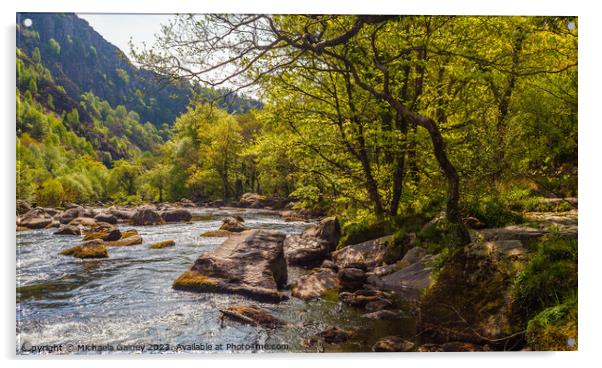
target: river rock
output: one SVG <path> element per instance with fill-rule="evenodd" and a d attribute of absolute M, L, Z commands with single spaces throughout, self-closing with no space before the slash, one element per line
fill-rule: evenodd
<path fill-rule="evenodd" d="M 62 212 L 61 214 L 57 215 L 57 219 L 63 224 L 67 224 L 76 218 L 81 217 L 88 217 L 92 218 L 97 215 L 96 211 L 90 209 L 86 209 L 81 206 L 69 208 Z"/>
<path fill-rule="evenodd" d="M 117 224 L 118 220 L 115 216 L 109 213 L 99 213 L 93 218 L 96 220 L 100 222 L 103 222 L 111 224 Z"/>
<path fill-rule="evenodd" d="M 364 271 L 360 269 L 356 268 L 343 268 L 338 272 L 338 276 L 342 290 L 353 291 L 360 289 L 363 285 L 366 280 L 366 275 Z"/>
<path fill-rule="evenodd" d="M 183 207 L 191 208 L 196 207 L 196 204 L 192 201 L 191 200 L 186 198 L 182 198 L 179 202 L 179 205 Z"/>
<path fill-rule="evenodd" d="M 17 219 L 17 225 L 31 229 L 40 229 L 45 228 L 53 222 L 53 217 L 47 213 L 45 209 L 37 207 L 30 210 L 22 216 Z"/>
<path fill-rule="evenodd" d="M 220 311 L 224 317 L 246 324 L 265 327 L 271 329 L 283 326 L 287 324 L 286 322 L 273 316 L 266 311 L 254 305 L 236 305 Z"/>
<path fill-rule="evenodd" d="M 70 225 L 76 226 L 80 225 L 86 227 L 93 227 L 98 225 L 97 221 L 93 218 L 85 217 L 77 217 L 67 223 Z"/>
<path fill-rule="evenodd" d="M 344 342 L 350 339 L 355 335 L 355 331 L 347 329 L 343 329 L 335 326 L 336 327 L 330 327 L 322 331 L 315 335 L 316 337 L 321 338 L 324 342 L 329 343 L 339 343 Z"/>
<path fill-rule="evenodd" d="M 128 221 L 134 216 L 135 212 L 135 211 L 121 209 L 113 208 L 109 208 L 108 212 L 119 220 Z"/>
<path fill-rule="evenodd" d="M 63 255 L 71 255 L 77 258 L 87 259 L 88 258 L 108 258 L 108 253 L 107 248 L 102 240 L 97 239 L 86 242 L 79 245 L 65 250 L 60 253 Z"/>
<path fill-rule="evenodd" d="M 325 268 L 333 270 L 334 272 L 338 272 L 338 266 L 332 261 L 327 259 L 325 260 L 324 260 L 320 266 L 320 268 Z"/>
<path fill-rule="evenodd" d="M 170 209 L 172 210 L 167 210 L 161 213 L 161 216 L 165 222 L 187 222 L 191 220 L 192 219 L 192 215 L 189 210 L 183 209 Z"/>
<path fill-rule="evenodd" d="M 267 203 L 267 197 L 256 193 L 245 193 L 240 197 L 239 204 L 241 207 L 258 208 L 262 208 L 266 207 Z"/>
<path fill-rule="evenodd" d="M 379 298 L 379 299 L 366 303 L 365 308 L 368 312 L 374 311 L 378 311 L 392 308 L 395 306 L 394 305 L 390 300 L 382 298 Z"/>
<path fill-rule="evenodd" d="M 285 251 L 287 262 L 291 265 L 309 265 L 313 263 L 322 261 L 332 251 L 336 248 L 341 234 L 339 223 L 337 217 L 329 217 L 320 221 L 319 223 L 308 228 L 300 234 L 292 234 L 288 235 L 285 241 Z"/>
<path fill-rule="evenodd" d="M 319 268 L 314 270 L 311 274 L 302 276 L 291 284 L 291 295 L 304 300 L 309 300 L 321 297 L 322 295 L 331 290 L 337 290 L 339 286 L 338 278 L 336 274 L 333 270 L 325 268 Z"/>
<path fill-rule="evenodd" d="M 280 217 L 284 219 L 285 222 L 305 222 L 308 220 L 303 216 L 298 213 L 298 212 L 290 210 L 286 210 L 288 211 L 281 211 L 280 213 Z"/>
<path fill-rule="evenodd" d="M 175 241 L 171 240 L 165 240 L 153 244 L 148 248 L 153 249 L 160 249 L 168 247 L 172 247 L 175 246 Z"/>
<path fill-rule="evenodd" d="M 156 225 L 166 223 L 161 216 L 157 211 L 153 209 L 148 206 L 142 207 L 137 209 L 130 221 L 131 224 L 139 226 L 144 225 Z"/>
<path fill-rule="evenodd" d="M 247 229 L 244 224 L 244 220 L 240 217 L 229 216 L 224 218 L 222 224 L 218 230 L 222 230 L 237 233 L 245 231 Z"/>
<path fill-rule="evenodd" d="M 173 287 L 177 289 L 201 292 L 234 293 L 269 302 L 278 302 L 286 298 L 278 289 L 285 287 L 287 280 L 287 269 L 283 251 L 283 245 L 285 234 L 278 231 L 263 230 L 249 230 L 231 236 L 215 250 L 202 254 L 194 263 L 191 268 L 175 280 Z"/>
<path fill-rule="evenodd" d="M 430 252 L 422 247 L 417 246 L 410 249 L 404 256 L 396 265 L 397 268 L 402 268 L 413 264 L 419 261 L 426 256 L 430 254 Z"/>
<path fill-rule="evenodd" d="M 347 246 L 332 253 L 332 258 L 339 268 L 344 268 L 354 264 L 364 264 L 368 270 L 373 270 L 375 267 L 383 265 L 385 255 L 387 251 L 388 242 L 392 241 L 392 236 L 387 236 L 381 238 Z"/>
<path fill-rule="evenodd" d="M 131 237 L 137 235 L 139 235 L 138 231 L 134 229 L 130 229 L 123 231 L 121 234 L 121 239 L 123 239 Z"/>
<path fill-rule="evenodd" d="M 134 245 L 141 244 L 143 241 L 142 237 L 138 235 L 133 235 L 125 238 L 122 238 L 118 240 L 110 241 L 107 242 L 107 245 L 112 246 L 130 246 Z"/>
<path fill-rule="evenodd" d="M 400 319 L 406 317 L 404 314 L 399 311 L 395 311 L 386 309 L 382 309 L 374 312 L 364 314 L 360 317 L 364 318 L 378 320 L 393 320 Z"/>
<path fill-rule="evenodd" d="M 375 290 L 361 289 L 363 290 L 358 290 L 352 293 L 350 292 L 340 292 L 339 297 L 340 301 L 348 305 L 359 308 L 364 308 L 368 303 L 378 301 L 382 299 L 386 299 L 386 295 L 383 291 Z"/>
<path fill-rule="evenodd" d="M 377 352 L 408 352 L 413 350 L 415 346 L 413 342 L 403 339 L 398 336 L 387 336 L 377 341 L 372 347 L 372 351 Z"/>
<path fill-rule="evenodd" d="M 421 290 L 426 288 L 430 285 L 431 281 L 432 268 L 431 264 L 434 259 L 432 255 L 427 255 L 420 260 L 395 272 L 386 275 L 382 277 L 378 277 L 374 275 L 367 278 L 367 283 L 380 289 L 393 291 L 398 293 L 408 299 L 417 300 L 421 294 Z"/>
<path fill-rule="evenodd" d="M 89 232 L 84 236 L 84 240 L 100 239 L 106 241 L 112 241 L 119 240 L 121 237 L 121 231 L 116 228 L 112 228 L 114 229 L 105 230 L 94 232 Z"/>
<path fill-rule="evenodd" d="M 32 209 L 31 205 L 26 201 L 19 199 L 17 199 L 16 202 L 16 209 L 17 215 L 21 215 L 26 213 Z"/>
<path fill-rule="evenodd" d="M 54 234 L 57 235 L 77 235 L 77 236 L 81 235 L 81 230 L 78 226 L 70 225 L 61 225 L 58 229 Z"/>

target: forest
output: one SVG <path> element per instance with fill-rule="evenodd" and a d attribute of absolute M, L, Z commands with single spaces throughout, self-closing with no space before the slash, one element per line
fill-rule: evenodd
<path fill-rule="evenodd" d="M 562 213 L 576 209 L 573 201 L 561 199 L 577 197 L 578 144 L 577 17 L 356 16 L 328 15 L 180 15 L 162 29 L 153 47 L 131 50 L 139 69 L 191 87 L 184 110 L 171 121 L 153 121 L 151 110 L 139 111 L 147 96 L 140 95 L 140 103 L 120 101 L 110 103 L 90 90 L 71 96 L 52 70 L 53 60 L 67 47 L 53 38 L 17 50 L 17 198 L 42 207 L 64 207 L 70 204 L 131 205 L 181 201 L 184 197 L 196 203 L 236 205 L 245 192 L 292 201 L 292 209 L 318 216 L 337 215 L 343 234 L 338 248 L 387 235 L 400 239 L 410 233 L 418 233 L 419 243 L 437 256 L 435 269 L 440 269 L 470 242 L 474 229 L 502 228 L 531 222 L 526 212 Z M 513 281 L 530 345 L 544 349 L 558 349 L 566 334 L 576 333 L 577 243 L 555 228 L 551 235 L 533 246 L 535 256 Z M 253 102 L 241 109 L 230 109 L 218 100 L 224 96 Z M 129 76 L 125 69 L 116 69 L 119 82 L 127 85 Z M 136 96 L 132 89 L 124 89 L 129 99 Z"/>

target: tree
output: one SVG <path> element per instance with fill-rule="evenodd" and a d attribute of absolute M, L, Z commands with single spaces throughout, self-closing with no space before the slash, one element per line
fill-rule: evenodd
<path fill-rule="evenodd" d="M 390 43 L 380 41 L 383 34 L 388 35 L 394 34 L 390 29 L 403 27 L 403 17 L 381 16 L 275 16 L 253 15 L 210 15 L 199 18 L 191 15 L 179 17 L 159 39 L 157 48 L 152 52 L 137 54 L 137 59 L 145 66 L 164 74 L 182 76 L 214 85 L 233 82 L 245 77 L 240 84 L 240 89 L 260 82 L 266 77 L 278 70 L 296 68 L 308 54 L 317 61 L 316 72 L 334 71 L 348 76 L 353 83 L 352 88 L 360 88 L 379 100 L 384 101 L 401 122 L 410 122 L 427 130 L 431 139 L 434 155 L 448 182 L 446 211 L 448 221 L 456 227 L 462 244 L 471 240 L 462 222 L 459 206 L 460 183 L 457 171 L 447 156 L 444 141 L 436 121 L 428 116 L 411 109 L 402 92 L 402 77 L 404 68 L 400 66 L 405 57 L 419 51 L 415 46 L 397 42 L 392 45 L 399 46 L 385 53 L 379 45 Z M 215 78 L 212 71 L 226 65 L 235 68 L 223 78 Z M 191 69 L 183 61 L 193 57 L 198 69 Z M 226 57 L 217 59 L 212 57 L 218 49 L 227 52 Z M 377 216 L 381 216 L 382 209 L 377 206 Z M 341 65 L 331 66 L 333 62 Z"/>
<path fill-rule="evenodd" d="M 114 162 L 114 166 L 109 175 L 109 189 L 113 196 L 119 196 L 124 194 L 128 196 L 136 194 L 137 186 L 137 181 L 143 171 L 141 167 L 135 164 L 122 160 Z"/>

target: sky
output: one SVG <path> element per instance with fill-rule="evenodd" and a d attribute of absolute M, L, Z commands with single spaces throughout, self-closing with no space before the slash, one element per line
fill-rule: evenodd
<path fill-rule="evenodd" d="M 161 24 L 167 24 L 174 14 L 116 14 L 84 13 L 76 13 L 79 17 L 84 19 L 100 34 L 108 41 L 122 50 L 125 54 L 129 56 L 130 52 L 129 42 L 131 38 L 135 46 L 140 47 L 144 41 L 149 47 L 154 44 L 154 35 L 160 32 L 160 28 Z"/>

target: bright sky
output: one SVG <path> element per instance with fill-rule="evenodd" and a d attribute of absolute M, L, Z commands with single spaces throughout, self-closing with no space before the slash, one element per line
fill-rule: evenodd
<path fill-rule="evenodd" d="M 129 56 L 129 45 L 130 37 L 136 47 L 141 47 L 144 41 L 150 47 L 154 42 L 154 35 L 160 32 L 160 28 L 161 24 L 167 24 L 172 17 L 173 19 L 173 14 L 113 14 L 91 13 L 76 13 L 79 17 L 84 19 L 100 34 L 108 41 L 116 46 Z"/>

